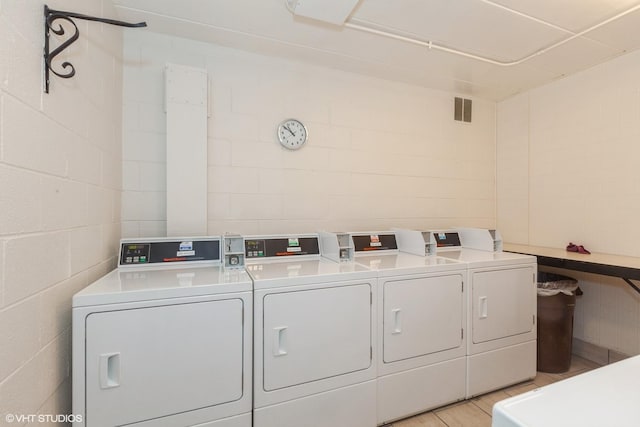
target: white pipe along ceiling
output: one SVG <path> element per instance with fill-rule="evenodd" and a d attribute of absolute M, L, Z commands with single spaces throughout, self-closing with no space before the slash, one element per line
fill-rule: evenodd
<path fill-rule="evenodd" d="M 566 75 L 574 73 L 640 47 L 640 1 L 634 0 L 277 0 L 219 0 L 206 2 L 191 0 L 177 2 L 169 0 L 114 0 L 120 19 L 148 21 L 149 30 L 265 54 L 306 61 L 315 64 L 438 89 L 450 90 L 494 100 L 499 100 Z"/>

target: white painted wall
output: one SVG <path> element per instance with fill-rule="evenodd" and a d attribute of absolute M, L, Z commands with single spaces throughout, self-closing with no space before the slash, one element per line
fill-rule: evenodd
<path fill-rule="evenodd" d="M 635 52 L 569 77 L 519 95 L 497 104 L 497 225 L 506 241 L 548 247 L 563 248 L 570 242 L 583 245 L 591 251 L 640 257 L 640 230 L 637 213 L 640 209 L 640 143 L 640 52 Z M 565 272 L 580 279 L 586 291 L 577 304 L 575 336 L 586 341 L 628 354 L 640 354 L 640 296 L 628 288 L 622 280 Z"/>
<path fill-rule="evenodd" d="M 163 110 L 163 67 L 168 62 L 208 69 L 210 81 L 210 107 L 208 155 L 208 233 L 215 234 L 229 231 L 243 233 L 309 232 L 323 229 L 344 230 L 384 229 L 394 226 L 427 228 L 460 225 L 493 227 L 495 222 L 495 103 L 474 99 L 472 124 L 453 121 L 453 94 L 358 75 L 147 32 L 126 32 L 125 37 L 124 61 L 123 200 L 123 236 L 162 235 L 166 234 L 165 117 Z M 289 116 L 301 119 L 309 129 L 310 138 L 307 146 L 295 153 L 280 147 L 275 137 L 278 123 Z"/>
<path fill-rule="evenodd" d="M 122 69 L 121 60 L 122 38 L 120 29 L 78 21 L 81 36 L 64 57 L 76 67 L 77 76 L 69 81 L 52 77 L 50 95 L 42 92 L 43 2 L 2 0 L 0 6 L 0 395 L 0 424 L 4 422 L 6 414 L 70 414 L 71 295 L 114 267 L 120 230 Z M 47 2 L 51 8 L 96 15 L 114 16 L 110 1 L 92 0 L 54 1 Z"/>

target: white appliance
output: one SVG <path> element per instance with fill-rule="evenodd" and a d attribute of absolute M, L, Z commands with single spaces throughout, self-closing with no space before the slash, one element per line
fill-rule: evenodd
<path fill-rule="evenodd" d="M 640 421 L 640 388 L 636 382 L 640 375 L 640 355 L 610 365 L 560 381 L 496 403 L 493 408 L 492 427 L 601 427 L 605 426 L 626 427 L 637 427 Z"/>
<path fill-rule="evenodd" d="M 376 372 L 375 348 L 376 344 L 376 273 L 352 263 L 339 263 L 320 257 L 318 234 L 283 236 L 245 236 L 245 254 L 246 268 L 254 282 L 254 427 L 368 427 L 375 426 Z"/>
<path fill-rule="evenodd" d="M 74 427 L 163 426 L 251 427 L 252 423 L 252 281 L 244 270 L 226 270 L 221 267 L 221 238 L 190 238 L 179 239 L 121 240 L 118 268 L 74 295 L 72 312 L 73 332 L 73 413 L 83 418 Z"/>
<path fill-rule="evenodd" d="M 536 373 L 536 312 L 537 306 L 536 291 L 537 259 L 532 256 L 502 252 L 500 235 L 492 230 L 460 229 L 448 231 L 434 232 L 438 255 L 466 263 L 468 267 L 468 306 L 467 343 L 468 347 L 467 370 L 467 398 L 475 396 L 535 377 Z M 467 246 L 482 247 L 488 250 L 471 249 Z"/>
<path fill-rule="evenodd" d="M 437 256 L 426 256 L 431 252 L 430 233 L 402 230 L 391 232 L 350 233 L 355 251 L 355 261 L 376 272 L 378 276 L 378 333 L 377 424 L 384 424 L 465 398 L 466 366 L 466 347 L 464 338 L 466 325 L 466 294 L 464 284 L 467 265 Z M 404 243 L 401 248 L 416 254 L 399 252 L 398 242 Z"/>

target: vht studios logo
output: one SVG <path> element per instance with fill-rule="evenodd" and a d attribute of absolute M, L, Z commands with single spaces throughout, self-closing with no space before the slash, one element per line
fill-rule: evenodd
<path fill-rule="evenodd" d="M 4 420 L 8 423 L 18 423 L 22 424 L 27 423 L 75 423 L 73 422 L 82 423 L 82 415 L 66 414 L 7 414 Z"/>

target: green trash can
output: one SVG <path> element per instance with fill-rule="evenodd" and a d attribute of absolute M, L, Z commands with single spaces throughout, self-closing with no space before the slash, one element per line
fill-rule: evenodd
<path fill-rule="evenodd" d="M 573 331 L 573 319 L 576 300 L 576 295 L 581 294 L 576 280 L 569 277 L 547 272 L 538 272 L 537 313 L 538 317 L 537 326 L 537 371 L 552 373 L 559 373 L 568 371 L 571 363 Z"/>

